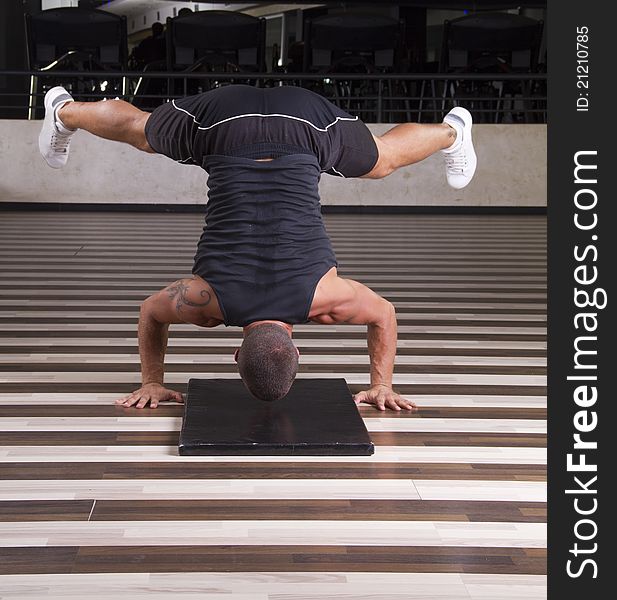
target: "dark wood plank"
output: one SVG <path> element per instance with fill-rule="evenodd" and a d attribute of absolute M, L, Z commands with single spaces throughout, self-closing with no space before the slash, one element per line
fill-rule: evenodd
<path fill-rule="evenodd" d="M 183 417 L 183 404 L 175 402 L 164 403 L 158 406 L 156 410 L 144 410 L 133 408 L 124 408 L 111 401 L 107 404 L 60 404 L 48 405 L 38 404 L 6 405 L 0 406 L 0 417 L 81 417 L 125 417 L 129 416 L 136 419 L 150 417 Z M 43 434 L 48 432 L 36 432 Z"/>
<path fill-rule="evenodd" d="M 546 504 L 537 502 L 513 502 L 393 500 L 388 499 L 372 500 L 269 500 L 151 500 L 140 502 L 117 500 L 98 500 L 92 513 L 91 520 L 118 520 L 120 514 L 125 519 L 141 520 L 146 514 L 148 520 L 313 520 L 412 520 L 483 522 L 546 522 Z"/>
<path fill-rule="evenodd" d="M 406 318 L 407 313 L 413 313 L 416 318 L 418 314 L 428 313 L 433 314 L 476 314 L 489 315 L 494 314 L 529 315 L 546 316 L 546 306 L 538 303 L 538 308 L 484 308 L 480 311 L 474 307 L 461 307 L 437 306 L 412 308 L 408 306 L 398 308 L 396 301 L 394 303 L 398 310 L 399 318 Z M 139 310 L 138 302 L 133 306 L 115 305 L 93 301 L 91 304 L 72 304 L 68 307 L 62 304 L 41 306 L 36 304 L 27 305 L 13 304 L 2 304 L 2 311 L 19 311 L 23 313 L 44 311 L 50 314 L 71 310 L 76 312 L 101 311 L 108 313 L 125 313 Z M 507 278 L 501 278 L 499 282 L 506 282 Z M 5 267 L 0 267 L 0 271 L 5 271 Z M 519 284 L 519 279 L 511 281 Z M 413 299 L 404 302 L 413 303 Z M 118 272 L 115 268 L 111 272 Z M 24 269 L 19 267 L 18 272 Z M 451 280 L 446 278 L 445 283 Z"/>
<path fill-rule="evenodd" d="M 531 396 L 547 396 L 547 386 L 523 385 L 476 385 L 454 384 L 402 384 L 395 385 L 395 389 L 399 394 L 422 395 L 498 395 Z M 128 394 L 135 389 L 137 384 L 117 383 L 112 383 L 105 381 L 98 381 L 93 377 L 90 382 L 76 383 L 48 382 L 34 383 L 30 382 L 12 383 L 3 383 L 2 388 L 4 393 L 91 393 L 95 388 L 98 393 L 116 393 L 120 396 Z M 368 385 L 356 384 L 349 384 L 350 392 L 355 393 L 367 389 Z M 175 383 L 168 386 L 172 389 L 185 393 L 187 388 L 187 383 Z"/>
<path fill-rule="evenodd" d="M 0 521 L 7 522 L 30 521 L 88 521 L 89 516 L 94 504 L 94 500 L 39 500 L 27 501 L 21 500 L 19 501 L 0 501 Z"/>
<path fill-rule="evenodd" d="M 149 286 L 144 290 L 144 286 L 135 286 L 138 291 L 122 286 L 115 287 L 113 292 L 108 289 L 96 290 L 96 301 L 121 299 L 140 302 L 170 282 L 166 281 L 153 286 Z M 58 285 L 46 286 L 42 283 L 38 287 L 34 285 L 23 296 L 29 298 L 36 289 L 38 300 L 56 300 L 61 301 L 75 298 L 75 291 L 82 290 L 81 286 L 62 284 L 62 293 L 57 291 Z M 470 302 L 482 304 L 492 304 L 500 299 L 486 296 L 478 297 L 465 290 L 469 295 L 446 298 L 446 302 L 453 299 L 459 302 Z M 506 299 L 512 302 L 546 304 L 546 298 L 545 294 L 535 295 L 528 295 L 518 294 L 514 297 Z M 322 332 L 309 333 L 294 332 L 294 337 L 315 338 L 332 336 L 332 333 Z M 427 292 L 422 295 L 415 295 L 408 301 L 434 301 L 435 297 L 432 293 Z M 432 338 L 428 336 L 437 335 L 441 336 L 445 334 L 423 334 L 419 339 L 452 339 L 450 335 L 462 335 L 460 334 L 450 334 L 445 337 Z M 218 332 L 218 337 L 231 337 L 230 333 L 224 333 L 225 329 L 212 329 Z M 357 332 L 345 332 L 344 337 L 363 337 Z M 0 284 L 0 289 L 12 291 L 16 288 L 13 284 L 4 286 Z M 81 337 L 91 337 L 91 332 L 82 332 Z M 79 337 L 75 332 L 71 332 L 71 337 Z M 124 337 L 118 334 L 109 337 Z M 401 298 L 391 298 L 393 302 Z M 55 291 L 47 291 L 48 287 Z M 183 333 L 182 337 L 190 337 Z M 65 337 L 63 334 L 55 337 Z M 188 272 L 183 275 L 188 277 Z M 179 272 L 178 277 L 183 276 Z M 487 334 L 474 334 L 478 335 L 489 335 Z M 27 337 L 35 337 L 33 334 Z"/>
<path fill-rule="evenodd" d="M 470 332 L 442 333 L 408 333 L 401 335 L 401 339 L 412 340 L 501 341 L 546 342 L 547 336 L 543 333 L 526 334 L 516 333 L 479 333 L 472 330 Z M 366 340 L 366 333 L 359 331 L 339 331 L 335 333 L 331 331 L 311 331 L 309 324 L 306 330 L 294 331 L 294 340 L 309 339 L 313 340 L 326 339 L 357 339 Z M 101 338 L 107 340 L 118 338 L 123 339 L 135 339 L 136 345 L 136 330 L 118 329 L 119 330 L 107 329 L 103 330 L 78 330 L 70 331 L 70 338 Z M 67 338 L 67 332 L 61 329 L 47 331 L 42 329 L 19 331 L 19 337 L 25 339 L 31 338 L 42 339 Z M 237 329 L 208 328 L 207 333 L 209 339 L 227 339 L 242 340 L 241 334 Z M 205 331 L 196 327 L 182 332 L 170 329 L 170 339 L 179 338 L 202 339 Z M 120 292 L 114 295 L 110 295 L 109 300 L 126 299 L 126 294 Z M 66 296 L 51 297 L 44 295 L 40 299 L 57 300 L 64 300 Z M 143 301 L 149 294 L 145 293 L 139 295 L 138 300 Z M 15 337 L 15 332 L 11 331 L 9 336 L 4 333 L 0 338 L 4 337 Z M 159 290 L 154 289 L 151 293 Z"/>
<path fill-rule="evenodd" d="M 140 373 L 140 367 L 138 363 L 87 363 L 80 362 L 68 363 L 38 363 L 4 362 L 0 367 L 0 372 L 22 372 L 26 373 L 37 372 L 43 373 L 60 371 L 64 373 L 75 372 L 104 373 L 114 372 L 123 373 Z M 507 375 L 546 375 L 546 367 L 520 366 L 440 365 L 397 365 L 396 370 L 398 374 L 484 374 Z M 238 369 L 235 364 L 218 364 L 205 362 L 201 363 L 166 364 L 166 373 L 184 373 L 199 374 L 204 372 L 204 364 L 207 364 L 207 370 L 212 373 L 237 373 Z M 329 363 L 326 369 L 330 372 L 367 373 L 367 365 L 356 365 Z M 298 371 L 299 378 L 308 373 L 324 373 L 324 364 L 314 365 L 300 363 Z"/>
<path fill-rule="evenodd" d="M 42 574 L 69 573 L 73 572 L 75 561 L 79 551 L 79 547 L 65 546 L 67 547 L 0 547 L 0 575 L 23 574 Z"/>
<path fill-rule="evenodd" d="M 528 396 L 547 396 L 547 386 L 473 385 L 424 385 L 406 385 L 395 385 L 395 391 L 400 394 L 427 395 L 505 395 Z M 116 393 L 120 396 L 125 395 L 136 389 L 137 385 L 119 383 L 99 382 L 95 380 L 88 383 L 32 383 L 28 382 L 18 383 L 2 383 L 3 393 L 91 393 L 94 388 L 99 393 Z M 187 383 L 168 385 L 172 389 L 186 394 Z M 367 388 L 367 386 L 353 384 L 349 386 L 351 392 L 356 393 Z"/>
<path fill-rule="evenodd" d="M 384 520 L 490 522 L 521 522 L 538 523 L 546 521 L 546 504 L 537 502 L 496 502 L 396 500 L 387 499 L 375 500 L 298 500 L 294 499 L 280 500 L 143 500 L 138 503 L 132 500 L 73 500 L 0 501 L 0 522 L 36 521 L 80 521 L 157 520 Z"/>
<path fill-rule="evenodd" d="M 300 462 L 286 463 L 261 463 L 223 462 L 208 463 L 175 461 L 162 463 L 153 462 L 131 463 L 116 462 L 112 463 L 96 462 L 47 462 L 43 463 L 29 462 L 0 464 L 0 479 L 28 480 L 33 479 L 65 480 L 86 479 L 169 479 L 184 478 L 207 479 L 340 479 L 342 475 L 347 479 L 429 479 L 539 481 L 546 481 L 546 465 L 510 464 L 448 463 L 304 463 Z"/>
<path fill-rule="evenodd" d="M 396 419 L 417 419 L 428 418 L 451 419 L 524 419 L 541 420 L 547 418 L 547 408 L 509 407 L 423 407 L 422 402 L 418 401 L 419 406 L 417 412 L 402 411 L 398 412 L 394 411 L 381 412 L 380 417 Z M 377 411 L 373 406 L 365 405 L 359 405 L 360 414 L 364 417 L 374 417 Z"/>
<path fill-rule="evenodd" d="M 177 446 L 179 432 L 154 431 L 150 432 L 138 431 L 104 432 L 48 431 L 42 432 L 12 431 L 2 433 L 2 441 L 5 446 L 24 445 L 32 446 L 43 445 L 69 445 L 81 446 L 101 445 L 108 446 L 119 445 L 166 445 Z M 495 434 L 485 433 L 471 434 L 460 432 L 449 433 L 439 432 L 372 432 L 370 436 L 376 446 L 476 446 L 499 447 L 546 447 L 548 437 L 544 434 Z"/>
<path fill-rule="evenodd" d="M 370 436 L 376 446 L 474 446 L 497 447 L 547 447 L 547 434 L 498 433 L 494 434 L 488 433 L 440 432 L 371 432 Z"/>
<path fill-rule="evenodd" d="M 402 348 L 398 347 L 396 356 L 465 356 L 510 357 L 522 358 L 531 357 L 545 358 L 547 354 L 546 349 L 504 348 Z M 51 353 L 74 354 L 78 355 L 90 352 L 90 348 L 85 346 L 48 343 L 40 345 L 21 345 L 17 348 L 13 345 L 0 345 L 0 353 L 12 353 L 16 352 L 32 354 Z M 300 343 L 296 343 L 302 355 L 342 355 L 346 356 L 359 355 L 363 356 L 367 355 L 367 347 L 323 347 L 305 346 Z M 167 348 L 166 355 L 191 354 L 199 353 L 205 357 L 210 354 L 231 355 L 235 349 L 228 346 L 212 346 L 202 347 L 173 345 Z M 136 342 L 134 346 L 108 345 L 96 347 L 96 354 L 115 354 L 138 353 Z M 507 312 L 516 312 L 511 308 Z"/>
<path fill-rule="evenodd" d="M 394 547 L 354 546 L 128 546 L 0 548 L 0 574 L 69 573 L 244 572 L 248 571 L 285 572 L 299 571 L 304 572 L 426 572 L 520 574 L 546 574 L 546 550 L 523 548 L 447 547 L 418 546 Z"/>
<path fill-rule="evenodd" d="M 535 320 L 525 321 L 482 320 L 464 319 L 408 319 L 404 317 L 397 317 L 398 326 L 439 326 L 446 327 L 451 326 L 472 328 L 501 327 L 521 328 L 525 327 L 538 328 L 538 334 L 546 325 L 546 321 L 539 321 Z M 82 316 L 78 315 L 69 317 L 54 317 L 53 315 L 45 316 L 19 317 L 20 324 L 41 324 L 45 325 L 54 324 L 120 324 L 137 325 L 139 312 L 135 311 L 135 316 L 127 317 L 111 317 L 101 318 L 97 316 Z M 0 324 L 6 323 L 15 324 L 15 318 L 11 316 L 0 316 Z"/>
<path fill-rule="evenodd" d="M 129 416 L 134 418 L 151 417 L 181 417 L 183 413 L 183 405 L 179 403 L 168 403 L 160 405 L 156 410 L 144 410 L 133 408 L 124 408 L 111 402 L 108 404 L 84 405 L 46 405 L 38 404 L 6 405 L 0 406 L 0 417 L 125 417 Z M 381 412 L 368 405 L 361 405 L 359 409 L 362 416 L 367 418 L 374 417 L 397 419 L 413 419 L 432 418 L 447 419 L 451 418 L 462 419 L 525 419 L 540 420 L 548 418 L 546 408 L 487 407 L 424 407 L 420 406 L 418 412 L 400 411 L 402 412 L 391 411 Z"/>

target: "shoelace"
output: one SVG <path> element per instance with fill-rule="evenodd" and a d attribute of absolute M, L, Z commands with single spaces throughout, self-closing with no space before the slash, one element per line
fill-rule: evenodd
<path fill-rule="evenodd" d="M 70 135 L 63 135 L 57 132 L 52 133 L 51 145 L 53 152 L 66 153 L 70 142 Z"/>
<path fill-rule="evenodd" d="M 452 155 L 446 155 L 445 158 L 446 165 L 449 172 L 459 172 L 463 173 L 467 165 L 467 158 L 465 154 L 461 152 L 457 152 Z"/>

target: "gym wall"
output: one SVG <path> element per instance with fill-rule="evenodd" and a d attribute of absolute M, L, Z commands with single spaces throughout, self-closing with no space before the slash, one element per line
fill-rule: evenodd
<path fill-rule="evenodd" d="M 0 120 L 0 203 L 35 202 L 90 204 L 153 204 L 198 205 L 206 202 L 206 173 L 198 167 L 181 165 L 161 156 L 146 154 L 124 145 L 99 139 L 84 132 L 78 132 L 71 145 L 71 156 L 66 169 L 53 170 L 45 164 L 38 151 L 40 121 Z M 320 187 L 323 205 L 344 206 L 510 207 L 546 207 L 546 125 L 497 125 L 481 124 L 474 127 L 474 138 L 479 164 L 475 179 L 465 190 L 454 190 L 447 186 L 442 158 L 438 153 L 419 164 L 402 169 L 383 180 L 349 180 L 323 175 Z M 368 125 L 377 136 L 393 125 Z"/>

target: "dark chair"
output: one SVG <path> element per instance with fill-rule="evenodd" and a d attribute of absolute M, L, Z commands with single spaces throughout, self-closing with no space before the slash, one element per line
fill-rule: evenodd
<path fill-rule="evenodd" d="M 356 73 L 388 73 L 398 71 L 402 41 L 404 37 L 403 22 L 383 15 L 357 14 L 325 15 L 308 21 L 305 23 L 303 71 L 333 74 Z M 382 84 L 374 82 L 336 78 L 336 83 L 319 91 L 346 110 L 360 112 L 365 120 L 382 120 L 381 115 L 388 111 L 387 105 L 382 96 L 392 97 L 394 93 L 391 82 L 386 83 L 385 90 L 377 87 Z M 373 110 L 367 111 L 366 102 L 360 99 L 367 96 L 375 98 Z"/>
<path fill-rule="evenodd" d="M 167 19 L 167 68 L 171 71 L 218 73 L 227 72 L 237 73 L 258 72 L 264 70 L 265 42 L 265 20 L 241 13 L 229 11 L 202 11 L 190 14 Z M 192 80 L 192 85 L 185 79 L 181 89 L 170 84 L 170 93 L 186 95 L 209 89 L 213 85 L 208 78 L 201 81 Z"/>
<path fill-rule="evenodd" d="M 540 46 L 542 38 L 543 22 L 526 17 L 507 13 L 478 13 L 444 22 L 442 50 L 440 60 L 440 71 L 446 73 L 482 73 L 493 74 L 516 73 L 531 73 L 537 70 Z M 514 99 L 517 95 L 528 98 L 532 90 L 529 84 L 499 82 L 497 77 L 495 82 L 468 82 L 464 85 L 451 80 L 444 88 L 444 99 L 449 95 L 454 100 L 468 95 L 472 108 L 485 105 L 491 105 L 495 108 L 486 112 L 494 114 L 494 121 L 498 122 L 503 110 L 504 97 L 509 96 Z M 484 102 L 477 99 L 483 96 L 488 99 Z"/>
<path fill-rule="evenodd" d="M 29 69 L 40 70 L 53 74 L 54 69 L 81 72 L 104 70 L 116 71 L 125 69 L 127 62 L 127 37 L 126 18 L 100 10 L 83 8 L 56 8 L 25 16 Z M 33 103 L 38 104 L 42 93 L 55 85 L 64 85 L 78 97 L 82 94 L 124 93 L 124 78 L 111 79 L 103 89 L 99 82 L 83 76 L 72 78 L 56 78 L 52 76 L 40 82 L 41 78 L 31 77 L 30 114 L 31 119 L 36 108 Z"/>
<path fill-rule="evenodd" d="M 396 65 L 397 53 L 402 39 L 403 25 L 401 21 L 386 16 L 358 14 L 342 14 L 340 15 L 328 15 L 307 21 L 305 26 L 304 71 L 309 72 L 349 72 L 347 67 L 354 58 L 361 65 L 368 65 L 371 69 L 383 72 L 392 71 Z M 342 71 L 336 70 L 343 67 Z"/>

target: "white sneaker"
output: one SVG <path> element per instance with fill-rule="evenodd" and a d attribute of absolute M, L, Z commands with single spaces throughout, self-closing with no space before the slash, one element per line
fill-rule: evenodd
<path fill-rule="evenodd" d="M 46 93 L 44 101 L 45 111 L 45 115 L 42 128 L 39 137 L 39 148 L 42 156 L 50 167 L 58 169 L 64 167 L 68 159 L 70 139 L 73 134 L 76 130 L 71 130 L 66 127 L 56 119 L 56 109 L 64 103 L 74 101 L 70 94 L 60 85 L 51 89 Z"/>
<path fill-rule="evenodd" d="M 455 189 L 461 189 L 468 185 L 474 176 L 477 164 L 477 157 L 473 146 L 471 133 L 473 121 L 469 111 L 461 107 L 455 107 L 444 117 L 444 122 L 453 127 L 457 133 L 457 137 L 452 147 L 442 150 L 446 164 L 446 171 L 448 184 Z"/>

